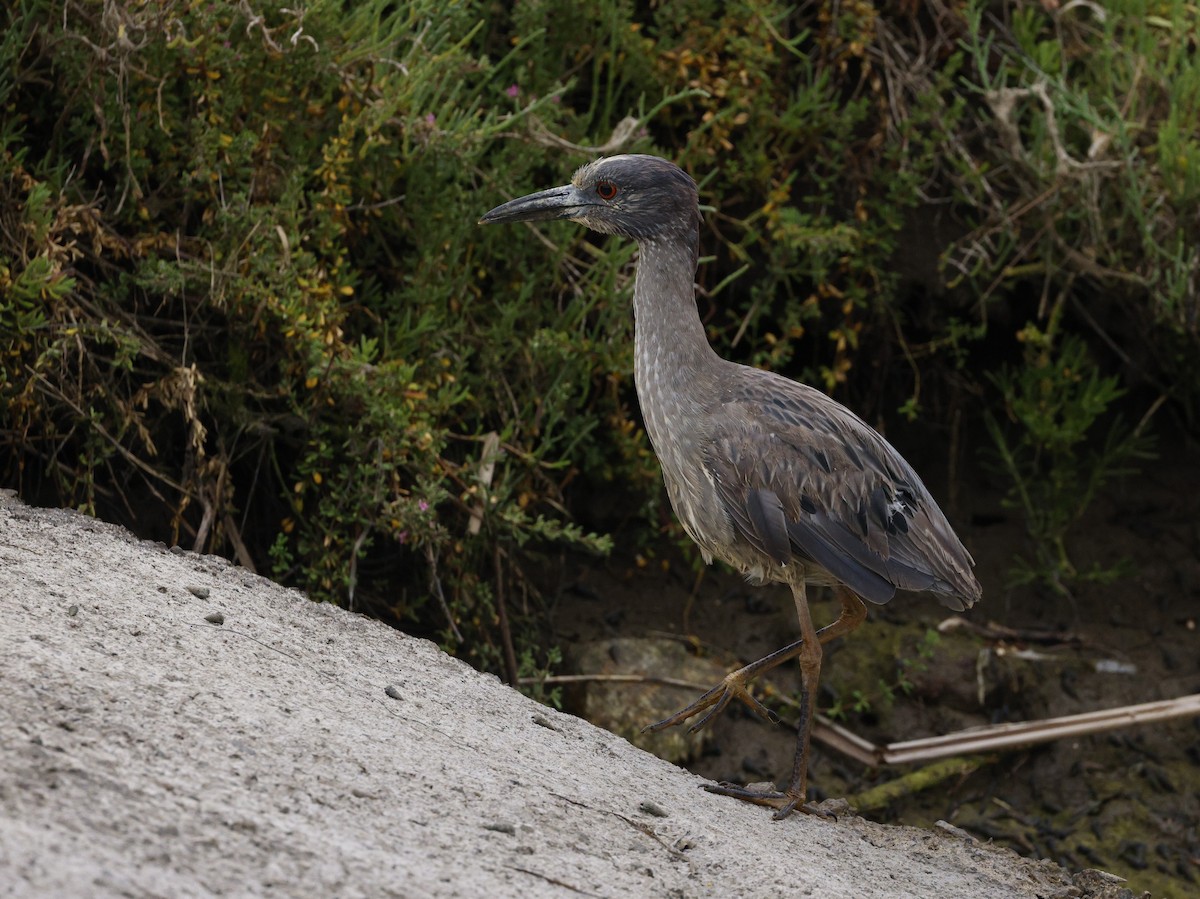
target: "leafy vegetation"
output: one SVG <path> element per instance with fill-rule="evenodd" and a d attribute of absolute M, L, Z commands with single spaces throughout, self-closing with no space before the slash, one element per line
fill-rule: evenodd
<path fill-rule="evenodd" d="M 537 564 L 569 548 L 605 553 L 613 537 L 647 547 L 672 528 L 632 394 L 629 292 L 634 248 L 567 225 L 524 230 L 476 228 L 478 215 L 505 198 L 564 180 L 574 166 L 603 152 L 654 152 L 677 159 L 699 177 L 707 213 L 700 313 L 722 352 L 816 382 L 878 422 L 901 414 L 964 453 L 985 407 L 1015 497 L 1035 483 L 1075 503 L 1051 522 L 1034 520 L 1042 499 L 1018 500 L 1041 552 L 1031 563 L 1061 580 L 1068 527 L 1101 482 L 1135 457 L 1121 437 L 1096 456 L 1077 454 L 1125 392 L 1155 390 L 1186 425 L 1195 414 L 1200 190 L 1200 81 L 1194 8 L 1178 2 L 1014 6 L 959 0 L 932 8 L 696 0 L 648 6 L 615 2 L 327 2 L 289 9 L 247 0 L 76 3 L 16 0 L 0 15 L 0 472 L 27 497 L 118 518 L 143 534 L 238 558 L 328 599 L 395 621 L 513 679 L 555 662 L 540 635 Z M 1049 432 L 1020 410 L 1037 398 L 1061 410 Z M 1052 335 L 1013 355 L 1016 334 Z"/>
<path fill-rule="evenodd" d="M 1018 560 L 1014 583 L 1044 582 L 1059 592 L 1069 593 L 1073 581 L 1110 581 L 1128 568 L 1128 559 L 1113 560 L 1112 564 L 1081 571 L 1071 562 L 1066 544 L 1068 530 L 1083 516 L 1107 480 L 1127 472 L 1132 462 L 1149 454 L 1150 439 L 1139 431 L 1126 428 L 1119 418 L 1112 421 L 1102 440 L 1096 433 L 1098 422 L 1123 393 L 1116 376 L 1102 376 L 1079 336 L 1069 335 L 1056 347 L 1052 337 L 1030 327 L 1020 334 L 1028 346 L 1028 355 L 1021 366 L 1005 366 L 989 375 L 1004 399 L 1006 415 L 1017 426 L 1007 430 L 993 414 L 985 411 L 985 421 L 995 447 L 994 467 L 1011 481 L 1007 505 L 1022 512 L 1032 544 L 1032 557 Z"/>
<path fill-rule="evenodd" d="M 852 717 L 891 711 L 897 695 L 910 695 L 915 687 L 913 678 L 925 673 L 938 650 L 941 638 L 937 630 L 927 628 L 918 634 L 895 631 L 882 638 L 891 644 L 888 651 L 872 655 L 878 660 L 879 670 L 859 670 L 854 673 L 851 683 L 845 685 L 846 695 L 837 695 L 829 706 L 823 710 L 825 715 L 834 721 L 847 721 Z M 798 707 L 799 703 L 796 699 L 791 702 Z"/>

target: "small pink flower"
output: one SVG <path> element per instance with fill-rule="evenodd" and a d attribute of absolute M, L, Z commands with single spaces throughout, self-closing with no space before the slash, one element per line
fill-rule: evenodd
<path fill-rule="evenodd" d="M 514 83 L 506 89 L 505 93 L 511 98 L 517 98 L 519 95 L 519 89 L 518 85 Z"/>
<path fill-rule="evenodd" d="M 427 502 L 423 500 L 418 502 L 418 507 L 421 512 L 427 511 L 429 507 Z"/>
<path fill-rule="evenodd" d="M 425 118 L 425 122 L 429 125 L 433 125 L 436 121 L 436 117 L 433 113 L 429 113 Z"/>
<path fill-rule="evenodd" d="M 406 543 L 408 536 L 408 531 L 402 531 L 397 535 L 397 539 L 400 544 Z"/>

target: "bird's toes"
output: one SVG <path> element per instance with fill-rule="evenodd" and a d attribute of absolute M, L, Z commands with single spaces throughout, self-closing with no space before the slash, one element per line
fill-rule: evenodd
<path fill-rule="evenodd" d="M 803 803 L 797 798 L 791 798 L 787 803 L 776 809 L 772 816 L 773 820 L 779 821 L 789 817 L 792 813 L 797 811 L 827 820 L 833 823 L 837 823 L 838 819 L 835 813 L 812 803 Z"/>

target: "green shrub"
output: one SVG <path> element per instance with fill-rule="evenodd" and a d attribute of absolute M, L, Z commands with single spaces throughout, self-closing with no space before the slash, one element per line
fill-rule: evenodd
<path fill-rule="evenodd" d="M 1082 572 L 1071 562 L 1066 543 L 1068 532 L 1085 513 L 1103 486 L 1112 478 L 1130 473 L 1133 461 L 1148 456 L 1151 440 L 1139 431 L 1125 427 L 1119 417 L 1109 423 L 1104 438 L 1098 434 L 1115 401 L 1123 395 L 1116 376 L 1102 376 L 1080 336 L 1069 334 L 1056 343 L 1055 336 L 1029 325 L 1021 336 L 1027 347 L 1023 365 L 1004 366 L 990 377 L 1002 395 L 1010 427 L 1006 427 L 995 415 L 985 412 L 985 421 L 995 446 L 994 468 L 1011 482 L 1006 504 L 1022 513 L 1033 548 L 1029 557 L 1020 557 L 1012 574 L 1015 584 L 1042 582 L 1065 594 L 1083 581 L 1109 581 L 1128 570 L 1129 560 L 1120 558 Z"/>
<path fill-rule="evenodd" d="M 1007 303 L 1006 291 L 1033 279 L 1041 299 L 1039 316 L 1044 325 L 1049 314 L 1046 299 L 1066 289 L 1078 327 L 1126 349 L 1142 377 L 1159 385 L 1178 383 L 1171 393 L 1193 408 L 1198 372 L 1190 362 L 1200 329 L 1200 162 L 1200 61 L 1191 50 L 1197 19 L 1196 9 L 1178 1 L 1153 5 L 1125 0 L 1106 4 L 1075 3 L 1055 17 L 1036 5 L 1015 8 L 999 23 L 984 2 L 973 2 L 966 7 L 969 89 L 979 100 L 977 141 L 960 140 L 948 157 L 956 161 L 955 184 L 977 220 L 973 231 L 953 247 L 945 259 L 952 279 L 966 278 L 985 304 Z M 1136 339 L 1119 339 L 1107 321 L 1134 321 Z"/>
<path fill-rule="evenodd" d="M 976 366 L 1019 320 L 1047 332 L 1044 310 L 1030 313 L 1029 288 L 1068 298 L 1055 347 L 1066 353 L 1087 333 L 1099 385 L 1116 377 L 1114 359 L 1099 352 L 1117 314 L 1135 324 L 1125 354 L 1154 383 L 1171 383 L 1176 408 L 1194 409 L 1196 321 L 1196 64 L 1188 49 L 1191 8 L 1170 3 L 1143 17 L 1130 2 L 1099 16 L 1094 4 L 988 12 L 979 3 L 951 3 L 939 19 L 856 2 L 795 8 L 777 3 L 483 2 L 315 3 L 302 10 L 236 1 L 64 5 L 60 0 L 17 0 L 0 14 L 0 472 L 27 496 L 121 519 L 144 534 L 235 557 L 311 591 L 415 629 L 508 676 L 552 663 L 538 606 L 540 562 L 568 550 L 605 552 L 612 532 L 643 550 L 674 531 L 632 393 L 630 289 L 634 248 L 570 225 L 480 230 L 477 216 L 505 198 L 564 181 L 574 166 L 603 152 L 655 152 L 678 159 L 699 177 L 706 216 L 699 311 L 721 352 L 816 382 L 877 421 L 901 412 L 923 428 L 948 428 L 972 395 L 1018 394 L 1039 369 L 1031 356 L 987 374 Z M 949 224 L 934 237 L 920 226 L 932 216 Z M 1041 438 L 1005 432 L 1016 447 Z"/>

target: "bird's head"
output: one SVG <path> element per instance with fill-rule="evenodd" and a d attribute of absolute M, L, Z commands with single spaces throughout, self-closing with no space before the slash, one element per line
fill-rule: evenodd
<path fill-rule="evenodd" d="M 507 222 L 570 219 L 602 233 L 619 235 L 639 241 L 676 238 L 689 242 L 696 241 L 699 221 L 698 195 L 695 183 L 689 175 L 669 161 L 649 155 L 620 155 L 596 160 L 579 168 L 569 184 L 515 199 L 493 209 L 480 218 L 480 224 Z"/>

